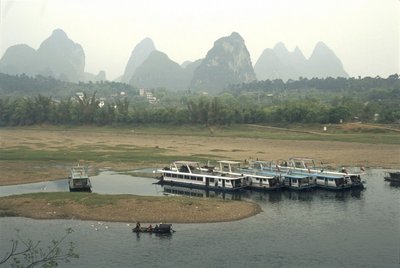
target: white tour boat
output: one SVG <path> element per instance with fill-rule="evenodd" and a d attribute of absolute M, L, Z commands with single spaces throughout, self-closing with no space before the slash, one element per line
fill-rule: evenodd
<path fill-rule="evenodd" d="M 245 177 L 246 184 L 248 188 L 256 190 L 277 190 L 283 188 L 283 181 L 279 175 L 271 174 L 267 174 L 259 172 L 253 169 L 245 168 L 240 168 L 240 162 L 227 160 L 218 161 L 219 167 L 217 171 L 223 173 L 237 175 L 241 175 Z"/>
<path fill-rule="evenodd" d="M 68 178 L 68 180 L 69 188 L 70 192 L 77 191 L 82 191 L 91 192 L 91 188 L 92 188 L 90 180 L 87 172 L 85 168 L 85 167 L 82 166 L 78 164 L 78 165 L 71 168 L 70 170 L 70 174 Z"/>
<path fill-rule="evenodd" d="M 300 172 L 293 172 L 293 170 L 286 168 L 281 168 L 279 165 L 275 164 L 271 161 L 253 161 L 249 161 L 249 166 L 241 170 L 245 171 L 246 170 L 251 170 L 257 174 L 262 175 L 268 176 L 272 176 L 278 180 L 283 188 L 284 187 L 295 190 L 304 190 L 314 188 L 316 185 L 315 178 L 310 174 L 304 174 Z"/>
<path fill-rule="evenodd" d="M 191 161 L 175 161 L 168 167 L 161 169 L 157 170 L 157 173 L 161 173 L 160 183 L 168 183 L 173 184 L 184 185 L 190 187 L 205 188 L 209 189 L 226 190 L 233 191 L 241 189 L 245 187 L 245 177 L 241 175 L 228 174 L 224 173 L 216 172 L 210 169 L 206 169 L 201 167 L 199 162 Z"/>
<path fill-rule="evenodd" d="M 283 170 L 289 171 L 289 170 L 293 173 L 307 174 L 312 174 L 316 180 L 317 187 L 328 189 L 337 190 L 352 188 L 363 187 L 360 174 L 352 173 L 348 173 L 343 167 L 341 171 L 336 171 L 328 170 L 323 167 L 317 168 L 313 159 L 296 157 L 297 158 L 290 158 L 289 161 L 285 161 L 280 163 L 279 168 Z"/>

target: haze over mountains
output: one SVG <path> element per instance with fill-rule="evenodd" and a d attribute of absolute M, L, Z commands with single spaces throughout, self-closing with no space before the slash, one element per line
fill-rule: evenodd
<path fill-rule="evenodd" d="M 41 75 L 46 76 L 50 76 L 60 80 L 72 82 L 94 80 L 105 80 L 105 72 L 101 71 L 97 76 L 84 72 L 85 64 L 85 54 L 83 48 L 78 44 L 69 39 L 65 32 L 61 29 L 57 29 L 52 32 L 50 37 L 43 41 L 38 49 L 36 50 L 24 44 L 15 45 L 8 48 L 0 61 L 0 72 L 13 75 L 24 73 L 29 76 Z"/>
<path fill-rule="evenodd" d="M 197 90 L 213 92 L 221 90 L 230 84 L 248 83 L 255 80 L 278 79 L 286 80 L 291 79 L 296 80 L 300 77 L 306 78 L 343 77 L 348 77 L 340 60 L 328 46 L 321 42 L 316 45 L 309 59 L 306 59 L 298 46 L 293 52 L 289 52 L 283 43 L 279 43 L 272 49 L 266 48 L 253 67 L 250 55 L 243 39 L 238 33 L 234 32 L 229 36 L 223 37 L 215 41 L 213 46 L 204 58 L 193 62 L 184 62 L 181 66 L 169 58 L 165 53 L 158 51 L 150 38 L 146 38 L 135 46 L 128 61 L 124 72 L 120 78 L 121 82 L 128 83 L 136 87 L 145 88 L 164 88 L 172 90 Z M 0 60 L 0 72 L 13 75 L 24 73 L 29 76 L 42 75 L 72 82 L 105 80 L 106 76 L 103 70 L 97 75 L 85 73 L 85 54 L 83 48 L 77 43 L 68 38 L 64 31 L 57 29 L 36 50 L 24 44 L 9 47 Z"/>
<path fill-rule="evenodd" d="M 265 49 L 255 65 L 254 70 L 259 80 L 276 79 L 288 80 L 289 79 L 297 80 L 299 77 L 308 78 L 316 77 L 320 78 L 329 77 L 348 77 L 348 75 L 344 69 L 341 62 L 334 52 L 326 46 L 323 42 L 319 42 L 315 47 L 309 59 L 306 59 L 300 49 L 297 46 L 293 52 L 289 52 L 283 43 L 279 43 L 272 49 Z"/>

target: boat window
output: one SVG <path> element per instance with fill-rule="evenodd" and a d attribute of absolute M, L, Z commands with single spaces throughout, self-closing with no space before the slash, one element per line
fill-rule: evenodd
<path fill-rule="evenodd" d="M 267 179 L 263 179 L 264 183 L 266 180 Z"/>
<path fill-rule="evenodd" d="M 179 178 L 183 179 L 183 175 L 178 175 L 178 179 Z"/>
<path fill-rule="evenodd" d="M 219 182 L 221 182 L 221 179 L 218 179 Z"/>
<path fill-rule="evenodd" d="M 203 178 L 201 177 L 197 177 L 197 181 L 203 181 Z"/>
<path fill-rule="evenodd" d="M 211 182 L 214 182 L 214 178 L 210 178 L 209 181 L 209 182 L 213 183 Z"/>
<path fill-rule="evenodd" d="M 177 174 L 171 174 L 173 178 L 176 178 L 177 176 Z"/>
<path fill-rule="evenodd" d="M 292 179 L 293 184 L 294 183 L 297 183 L 297 179 Z"/>
<path fill-rule="evenodd" d="M 189 170 L 187 166 L 183 165 L 179 168 L 180 173 L 181 172 L 187 172 L 185 173 L 189 172 Z"/>

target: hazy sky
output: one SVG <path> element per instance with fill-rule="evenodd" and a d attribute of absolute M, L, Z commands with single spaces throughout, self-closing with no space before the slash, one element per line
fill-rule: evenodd
<path fill-rule="evenodd" d="M 63 29 L 72 40 L 82 45 L 86 55 L 86 71 L 97 74 L 101 70 L 106 70 L 107 79 L 114 79 L 122 74 L 132 51 L 136 44 L 146 37 L 150 37 L 154 42 L 157 49 L 165 53 L 173 60 L 180 64 L 184 61 L 203 58 L 218 38 L 229 35 L 234 31 L 238 32 L 244 39 L 254 65 L 264 48 L 271 48 L 278 42 L 282 41 L 291 52 L 297 45 L 308 59 L 317 41 L 324 41 L 342 61 L 345 69 L 351 76 L 386 76 L 399 72 L 400 0 L 234 0 L 144 0 L 140 1 L 106 0 L 0 0 L 0 57 L 12 45 L 24 43 L 36 49 L 57 28 Z"/>

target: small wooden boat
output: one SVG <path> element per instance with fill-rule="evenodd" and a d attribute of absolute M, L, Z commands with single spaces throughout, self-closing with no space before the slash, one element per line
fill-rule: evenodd
<path fill-rule="evenodd" d="M 396 182 L 396 183 L 400 183 L 400 172 L 398 171 L 396 172 L 386 172 L 385 171 L 386 175 L 384 178 L 385 181 Z"/>
<path fill-rule="evenodd" d="M 132 232 L 137 233 L 145 233 L 164 234 L 169 234 L 175 232 L 172 228 L 172 224 L 158 224 L 160 225 L 155 225 L 155 227 L 152 227 L 152 225 L 145 227 L 136 226 L 136 227 L 132 229 Z"/>

